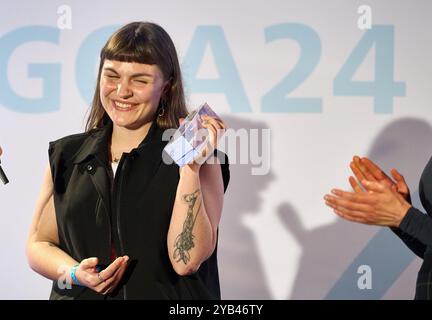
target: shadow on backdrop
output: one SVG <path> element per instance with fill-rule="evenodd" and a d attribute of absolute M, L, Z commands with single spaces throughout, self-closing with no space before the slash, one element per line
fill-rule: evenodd
<path fill-rule="evenodd" d="M 243 217 L 247 214 L 258 214 L 261 210 L 262 198 L 273 177 L 271 172 L 265 175 L 252 175 L 251 170 L 254 166 L 249 162 L 241 165 L 239 159 L 240 153 L 236 152 L 237 162 L 231 163 L 234 158 L 230 157 L 230 169 L 231 177 L 224 203 L 224 207 L 219 229 L 219 241 L 218 256 L 222 299 L 272 299 L 269 290 L 265 277 L 256 242 L 252 233 L 243 223 Z M 224 116 L 223 118 L 230 128 L 237 130 L 243 128 L 247 130 L 254 129 L 262 130 L 269 128 L 265 123 L 252 121 L 231 116 Z M 237 141 L 237 151 L 241 147 Z M 232 150 L 227 150 L 230 156 Z"/>
<path fill-rule="evenodd" d="M 288 204 L 282 204 L 279 208 L 278 212 L 285 224 L 288 231 L 293 234 L 302 246 L 302 255 L 295 284 L 290 299 L 381 299 L 402 273 L 414 260 L 415 256 L 390 229 L 363 225 L 349 222 L 339 219 L 334 223 L 308 231 L 303 228 L 298 215 Z M 432 147 L 432 127 L 422 119 L 406 118 L 391 123 L 384 128 L 375 140 L 367 155 L 358 155 L 369 157 L 388 173 L 391 168 L 396 168 L 404 175 L 410 188 L 414 207 L 422 208 L 419 201 L 417 187 L 423 169 L 431 155 Z M 360 276 L 357 272 L 360 265 L 367 265 L 371 267 L 372 273 L 372 289 L 358 289 L 357 282 Z M 414 297 L 414 292 L 406 292 L 406 288 L 398 288 L 391 292 L 395 295 L 389 298 L 397 299 Z M 411 275 L 414 287 L 416 279 L 416 273 Z M 330 191 L 323 189 L 323 195 Z M 325 207 L 323 199 L 315 199 L 322 202 Z"/>

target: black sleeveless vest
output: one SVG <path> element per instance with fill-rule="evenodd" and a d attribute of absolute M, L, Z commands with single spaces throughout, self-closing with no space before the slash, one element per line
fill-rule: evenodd
<path fill-rule="evenodd" d="M 220 292 L 217 262 L 217 250 L 203 263 L 195 274 L 187 276 L 179 276 L 173 269 L 169 259 L 167 245 L 167 235 L 179 178 L 179 167 L 175 164 L 165 164 L 162 160 L 162 153 L 167 141 L 162 141 L 163 130 L 154 121 L 146 137 L 140 145 L 129 153 L 122 156 L 114 180 L 108 161 L 108 145 L 112 130 L 112 123 L 86 133 L 71 135 L 50 143 L 49 148 L 49 158 L 54 186 L 54 199 L 58 231 L 60 242 L 59 247 L 78 261 L 91 257 L 98 257 L 100 265 L 105 266 L 110 265 L 111 246 L 114 245 L 118 256 L 129 255 L 130 263 L 121 283 L 116 291 L 108 296 L 104 296 L 85 287 L 73 285 L 71 289 L 64 288 L 54 280 L 50 299 L 220 299 Z M 225 191 L 229 181 L 229 167 L 226 155 L 221 166 Z"/>

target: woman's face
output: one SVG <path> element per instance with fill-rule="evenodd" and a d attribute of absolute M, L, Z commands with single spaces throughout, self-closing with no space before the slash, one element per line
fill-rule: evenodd
<path fill-rule="evenodd" d="M 115 126 L 123 127 L 129 129 L 136 129 L 153 120 L 165 85 L 162 73 L 157 65 L 148 65 L 148 64 L 124 62 L 112 60 L 105 60 L 103 65 L 100 82 L 100 96 L 102 104 Z"/>

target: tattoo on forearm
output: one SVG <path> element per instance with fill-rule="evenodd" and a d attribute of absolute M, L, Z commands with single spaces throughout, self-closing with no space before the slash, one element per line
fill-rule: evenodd
<path fill-rule="evenodd" d="M 200 210 L 201 205 L 200 196 L 200 191 L 198 188 L 195 192 L 185 195 L 181 198 L 188 204 L 188 209 L 187 216 L 184 222 L 182 231 L 177 237 L 174 244 L 175 249 L 174 251 L 173 258 L 178 262 L 182 261 L 185 265 L 190 259 L 190 255 L 189 251 L 194 247 L 194 236 L 192 232 L 197 216 Z M 194 208 L 197 201 L 199 199 L 199 205 L 194 215 Z"/>

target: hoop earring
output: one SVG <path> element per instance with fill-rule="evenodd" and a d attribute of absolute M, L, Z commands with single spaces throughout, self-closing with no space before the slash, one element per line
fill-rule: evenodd
<path fill-rule="evenodd" d="M 158 117 L 162 117 L 164 116 L 166 104 L 167 104 L 165 99 L 162 98 L 160 104 L 161 105 L 159 109 Z"/>

